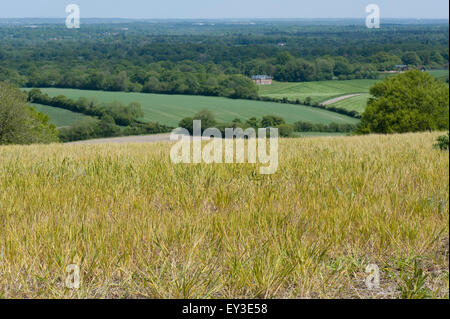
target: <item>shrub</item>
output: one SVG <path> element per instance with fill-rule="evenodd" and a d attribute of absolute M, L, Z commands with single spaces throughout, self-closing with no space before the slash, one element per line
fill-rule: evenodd
<path fill-rule="evenodd" d="M 443 135 L 438 137 L 437 139 L 437 143 L 433 146 L 436 148 L 438 148 L 441 150 L 449 150 L 449 133 L 446 134 L 448 135 Z"/>
<path fill-rule="evenodd" d="M 281 137 L 291 137 L 293 134 L 294 130 L 292 125 L 286 124 L 281 124 L 277 126 L 279 135 Z"/>
<path fill-rule="evenodd" d="M 282 124 L 285 124 L 285 120 L 282 118 L 277 116 L 271 115 L 267 115 L 262 118 L 261 124 L 263 128 L 276 127 Z"/>

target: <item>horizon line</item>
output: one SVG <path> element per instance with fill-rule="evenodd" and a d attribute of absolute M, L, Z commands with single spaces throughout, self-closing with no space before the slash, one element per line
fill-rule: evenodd
<path fill-rule="evenodd" d="M 203 17 L 181 18 L 149 18 L 144 18 L 116 17 L 97 17 L 82 17 L 81 20 L 86 19 L 116 19 L 139 20 L 337 20 L 364 19 L 365 21 L 366 16 L 356 17 L 291 17 L 243 17 L 239 18 L 227 17 L 218 18 L 218 17 L 211 18 Z M 432 18 L 426 17 L 385 17 L 381 19 L 388 20 L 449 20 L 450 17 L 436 17 Z M 0 19 L 66 19 L 66 16 L 54 17 L 1 17 L 0 15 Z"/>

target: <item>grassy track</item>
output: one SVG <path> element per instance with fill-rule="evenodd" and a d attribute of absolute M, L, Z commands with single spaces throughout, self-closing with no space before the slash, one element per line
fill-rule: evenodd
<path fill-rule="evenodd" d="M 82 114 L 63 109 L 39 104 L 30 104 L 38 111 L 47 114 L 50 118 L 51 122 L 58 127 L 69 126 L 82 119 L 88 116 Z"/>
<path fill-rule="evenodd" d="M 260 176 L 257 164 L 175 165 L 168 160 L 171 143 L 108 145 L 0 146 L 0 244 L 2 255 L 0 266 L 0 297 L 5 298 L 101 297 L 186 298 L 345 298 L 448 297 L 449 175 L 449 152 L 435 151 L 432 147 L 438 133 L 387 136 L 343 137 L 280 140 L 279 169 L 275 175 Z M 81 273 L 81 288 L 73 292 L 64 287 L 66 265 L 78 263 Z M 381 288 L 370 292 L 364 284 L 367 264 L 377 264 L 381 271 Z"/>
<path fill-rule="evenodd" d="M 61 94 L 73 99 L 83 96 L 86 97 L 94 97 L 100 101 L 120 101 L 127 104 L 134 101 L 141 103 L 145 114 L 144 120 L 163 123 L 167 125 L 176 126 L 182 118 L 193 115 L 203 109 L 208 109 L 212 111 L 218 121 L 224 122 L 231 121 L 236 118 L 240 118 L 244 120 L 254 117 L 261 117 L 265 115 L 271 114 L 280 116 L 290 123 L 297 121 L 306 121 L 325 124 L 330 122 L 343 123 L 357 123 L 358 120 L 342 115 L 336 113 L 300 105 L 295 105 L 243 100 L 236 100 L 214 97 L 193 96 L 179 95 L 166 95 L 135 93 L 92 91 L 75 90 L 71 89 L 61 89 L 47 88 L 41 90 L 53 97 Z"/>

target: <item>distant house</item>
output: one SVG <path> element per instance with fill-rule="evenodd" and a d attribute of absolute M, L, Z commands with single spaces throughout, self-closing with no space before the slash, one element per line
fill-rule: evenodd
<path fill-rule="evenodd" d="M 404 71 L 408 70 L 408 66 L 406 65 L 396 65 L 396 69 L 401 70 L 399 71 Z"/>
<path fill-rule="evenodd" d="M 271 85 L 273 80 L 271 76 L 265 75 L 254 75 L 256 76 L 252 76 L 251 78 L 254 83 L 258 85 Z"/>

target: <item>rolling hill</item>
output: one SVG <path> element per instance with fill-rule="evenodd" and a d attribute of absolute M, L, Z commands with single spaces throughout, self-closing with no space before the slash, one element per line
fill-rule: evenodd
<path fill-rule="evenodd" d="M 144 113 L 144 121 L 159 122 L 166 125 L 176 126 L 181 119 L 185 117 L 191 116 L 201 110 L 206 109 L 210 110 L 219 122 L 227 122 L 237 118 L 244 120 L 254 117 L 261 117 L 265 115 L 271 114 L 283 117 L 289 123 L 293 123 L 297 121 L 308 121 L 314 123 L 318 123 L 327 124 L 332 122 L 339 123 L 357 123 L 358 120 L 347 116 L 328 111 L 301 105 L 297 105 L 245 100 L 234 100 L 225 98 L 181 95 L 169 95 L 136 93 L 114 92 L 95 91 L 51 88 L 43 88 L 42 91 L 53 97 L 59 95 L 64 95 L 72 99 L 76 99 L 80 97 L 95 97 L 98 101 L 103 102 L 119 101 L 125 104 L 132 102 L 137 102 L 141 103 Z"/>

